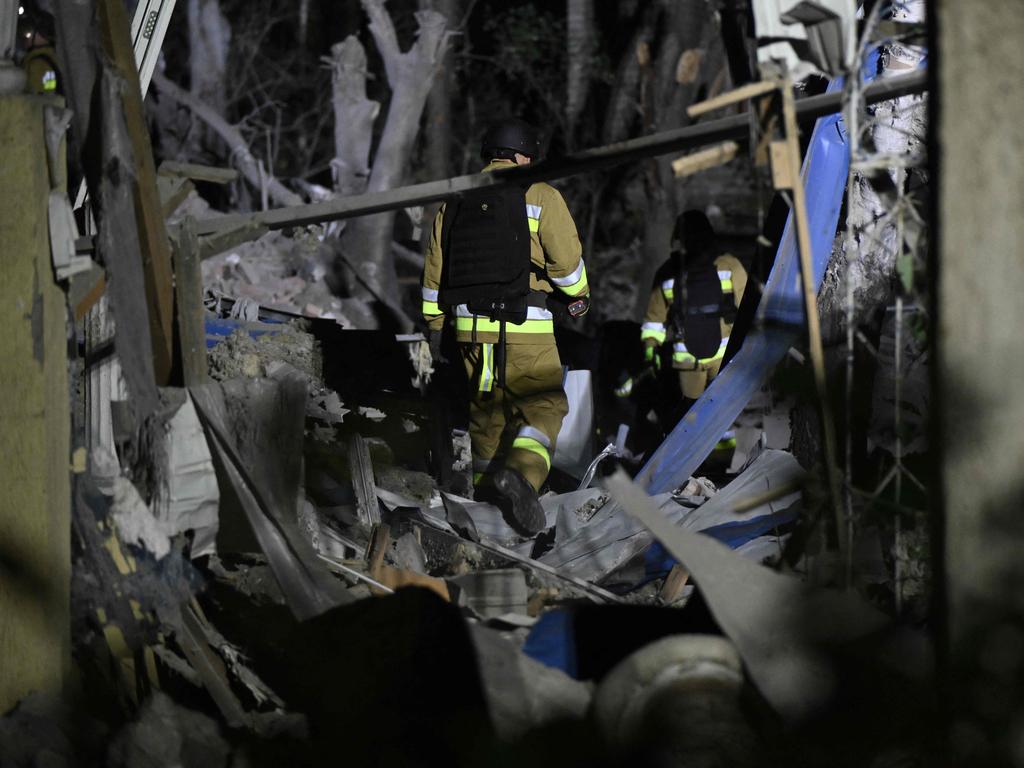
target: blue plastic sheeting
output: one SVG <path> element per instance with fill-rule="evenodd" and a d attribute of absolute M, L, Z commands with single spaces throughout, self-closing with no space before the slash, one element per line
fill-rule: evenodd
<path fill-rule="evenodd" d="M 246 330 L 251 338 L 255 339 L 268 333 L 274 334 L 282 332 L 282 324 L 270 320 L 265 327 L 259 327 L 263 324 L 233 319 L 205 319 L 205 327 L 206 345 L 209 350 L 221 342 L 235 331 L 241 329 Z"/>
<path fill-rule="evenodd" d="M 573 678 L 577 677 L 578 671 L 575 636 L 574 615 L 570 610 L 558 609 L 543 614 L 533 626 L 523 646 L 523 652 L 530 657 L 548 666 L 561 670 Z"/>
<path fill-rule="evenodd" d="M 738 415 L 791 347 L 802 339 L 805 325 L 795 224 L 790 214 L 753 326 L 739 351 L 656 451 L 636 479 L 651 495 L 668 492 L 684 484 L 711 452 L 723 433 L 730 428 Z M 849 153 L 840 115 L 834 115 L 817 120 L 803 169 L 812 250 L 813 284 L 818 290 L 830 257 L 849 170 Z M 842 88 L 840 79 L 829 84 L 829 92 Z"/>
<path fill-rule="evenodd" d="M 737 549 L 755 539 L 772 532 L 795 521 L 799 515 L 799 508 L 791 507 L 784 510 L 752 519 L 725 523 L 698 531 L 702 534 L 709 536 L 733 549 Z M 645 579 L 650 580 L 665 576 L 677 562 L 664 548 L 659 542 L 655 541 L 644 554 L 645 572 Z"/>

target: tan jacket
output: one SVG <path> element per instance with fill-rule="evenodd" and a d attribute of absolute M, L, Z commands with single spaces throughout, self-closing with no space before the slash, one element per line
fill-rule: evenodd
<path fill-rule="evenodd" d="M 561 194 L 549 184 L 541 182 L 530 185 L 525 196 L 531 236 L 531 260 L 536 269 L 530 276 L 531 289 L 548 293 L 559 290 L 571 297 L 589 296 L 589 288 L 585 266 L 582 257 L 582 247 L 575 224 Z M 446 308 L 454 315 L 458 342 L 473 343 L 475 322 L 475 342 L 495 344 L 498 340 L 498 324 L 484 317 L 475 316 L 463 305 L 447 308 L 439 306 L 438 299 L 443 262 L 441 235 L 445 206 L 442 206 L 434 220 L 422 280 L 422 313 L 431 330 L 440 330 L 444 322 Z M 506 325 L 508 343 L 550 343 L 553 332 L 553 319 L 550 311 L 541 307 L 530 307 L 527 321 L 521 325 Z M 515 166 L 511 160 L 495 160 L 485 167 L 484 171 Z"/>
<path fill-rule="evenodd" d="M 641 329 L 641 341 L 645 347 L 659 347 L 667 341 L 674 327 L 669 321 L 673 306 L 676 274 L 675 260 L 671 258 L 658 270 Z M 721 282 L 723 292 L 727 297 L 731 295 L 734 305 L 738 308 L 741 302 L 747 280 L 747 273 L 738 259 L 728 253 L 715 258 L 715 266 Z M 692 367 L 698 361 L 687 351 L 684 338 L 674 338 L 673 332 L 673 367 L 684 369 Z M 715 357 L 700 359 L 700 363 L 710 363 L 723 356 L 733 326 L 722 319 L 721 324 L 722 342 Z"/>

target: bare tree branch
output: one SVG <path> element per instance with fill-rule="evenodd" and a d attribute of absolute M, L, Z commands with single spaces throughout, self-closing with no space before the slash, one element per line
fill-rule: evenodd
<path fill-rule="evenodd" d="M 169 80 L 161 72 L 154 72 L 153 82 L 162 94 L 172 99 L 180 105 L 186 107 L 197 117 L 211 127 L 228 145 L 241 173 L 259 191 L 266 183 L 268 193 L 279 205 L 286 206 L 300 205 L 304 202 L 301 197 L 285 187 L 277 180 L 261 172 L 259 163 L 253 155 L 240 131 L 210 107 L 176 84 Z"/>

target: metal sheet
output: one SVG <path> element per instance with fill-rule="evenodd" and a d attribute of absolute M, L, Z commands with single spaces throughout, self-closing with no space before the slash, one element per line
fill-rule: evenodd
<path fill-rule="evenodd" d="M 753 328 L 736 356 L 725 367 L 642 469 L 636 480 L 652 495 L 666 492 L 682 485 L 709 455 L 723 432 L 727 430 L 791 346 L 799 342 L 804 333 L 804 326 L 796 233 L 792 215 L 790 214 Z M 819 119 L 813 133 L 803 171 L 812 241 L 815 289 L 819 288 L 831 253 L 849 169 L 848 147 L 840 116 L 834 115 Z M 841 89 L 841 81 L 835 80 L 829 86 L 830 92 Z"/>

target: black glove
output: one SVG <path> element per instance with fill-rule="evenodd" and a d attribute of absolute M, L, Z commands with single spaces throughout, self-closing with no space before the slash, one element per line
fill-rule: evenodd
<path fill-rule="evenodd" d="M 432 361 L 436 364 L 441 364 L 446 362 L 441 351 L 442 331 L 428 331 L 427 340 L 429 345 Z"/>
<path fill-rule="evenodd" d="M 587 313 L 591 304 L 590 296 L 584 296 L 575 299 L 570 302 L 567 307 L 569 315 L 574 319 L 581 317 Z"/>

